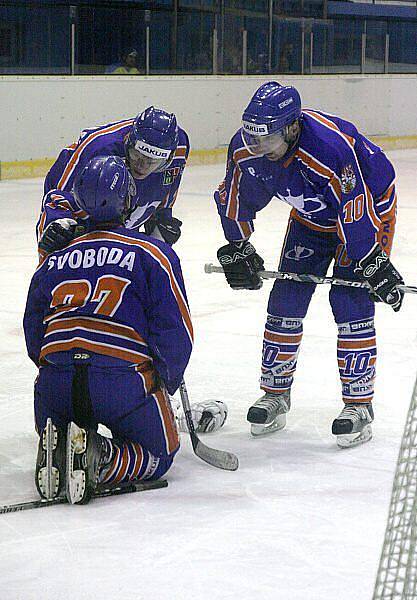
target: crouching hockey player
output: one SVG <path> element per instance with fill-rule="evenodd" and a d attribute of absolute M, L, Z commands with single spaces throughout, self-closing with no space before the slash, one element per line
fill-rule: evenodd
<path fill-rule="evenodd" d="M 254 230 L 253 222 L 257 212 L 262 209 L 275 197 L 293 206 L 279 263 L 279 271 L 325 276 L 333 260 L 333 277 L 368 282 L 373 291 L 372 298 L 366 289 L 337 286 L 331 287 L 329 299 L 338 329 L 337 358 L 342 388 L 343 409 L 331 426 L 340 447 L 347 447 L 368 441 L 372 435 L 371 428 L 376 356 L 376 343 L 374 323 L 374 300 L 385 302 L 397 312 L 401 306 L 403 294 L 396 286 L 404 281 L 389 259 L 394 233 L 396 213 L 395 173 L 392 165 L 380 148 L 367 139 L 349 121 L 315 110 L 301 110 L 300 96 L 295 88 L 270 81 L 258 89 L 243 114 L 242 128 L 234 135 L 229 145 L 226 175 L 214 196 L 228 244 L 219 249 L 218 256 L 228 282 L 233 289 L 259 289 L 263 283 L 258 274 L 265 264 L 249 240 Z M 264 395 L 250 408 L 247 416 L 254 436 L 284 428 L 290 406 L 290 394 L 303 332 L 303 321 L 315 288 L 315 284 L 276 279 L 269 299 L 263 347 L 261 385 Z"/>
<path fill-rule="evenodd" d="M 28 354 L 40 369 L 35 385 L 35 414 L 36 428 L 40 436 L 35 479 L 40 496 L 50 499 L 65 493 L 70 503 L 85 503 L 101 489 L 133 480 L 156 480 L 167 472 L 179 447 L 179 437 L 168 395 L 176 392 L 191 354 L 193 336 L 191 320 L 179 260 L 169 245 L 125 228 L 124 221 L 130 210 L 134 183 L 122 159 L 110 156 L 92 159 L 83 170 L 74 185 L 74 194 L 78 207 L 89 214 L 90 232 L 70 242 L 66 248 L 48 255 L 34 274 L 29 290 L 24 320 L 24 328 Z M 99 422 L 111 430 L 113 439 L 96 433 Z"/>
<path fill-rule="evenodd" d="M 59 250 L 88 227 L 88 216 L 77 206 L 72 193 L 75 180 L 93 157 L 114 155 L 123 158 L 135 182 L 135 191 L 131 201 L 131 211 L 124 225 L 131 230 L 143 226 L 146 233 L 173 245 L 180 238 L 182 222 L 171 214 L 175 203 L 190 147 L 187 133 L 179 126 L 175 114 L 150 106 L 134 118 L 84 130 L 76 143 L 62 150 L 45 179 L 42 207 L 36 230 L 40 255 Z"/>

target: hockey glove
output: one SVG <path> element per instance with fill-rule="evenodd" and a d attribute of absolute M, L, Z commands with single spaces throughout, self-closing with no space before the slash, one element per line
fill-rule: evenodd
<path fill-rule="evenodd" d="M 58 219 L 50 223 L 46 228 L 39 241 L 39 249 L 44 251 L 48 254 L 64 248 L 74 239 L 85 233 L 87 228 L 83 225 L 79 225 L 73 218 L 64 218 L 62 219 Z"/>
<path fill-rule="evenodd" d="M 177 242 L 181 234 L 182 221 L 176 218 L 162 212 L 160 213 L 156 212 L 144 224 L 145 233 L 156 238 L 166 242 L 171 246 Z"/>
<path fill-rule="evenodd" d="M 224 424 L 227 418 L 228 412 L 227 406 L 223 401 L 215 400 L 209 400 L 204 402 L 192 404 L 191 407 L 191 413 L 193 422 L 197 433 L 207 433 L 219 430 Z M 188 427 L 185 415 L 180 409 L 180 407 L 176 407 L 179 431 L 184 432 L 188 432 Z M 170 402 L 174 402 L 172 398 Z"/>
<path fill-rule="evenodd" d="M 400 310 L 404 294 L 396 286 L 404 283 L 403 278 L 392 264 L 387 254 L 376 244 L 368 255 L 361 259 L 358 264 L 359 266 L 358 271 L 360 276 L 368 282 L 376 299 L 390 305 L 396 313 Z"/>
<path fill-rule="evenodd" d="M 246 240 L 241 242 L 232 242 L 220 248 L 217 252 L 217 256 L 220 263 L 223 268 L 227 281 L 232 289 L 248 289 L 253 290 L 260 289 L 263 283 L 258 274 L 264 267 L 264 260 L 257 254 L 253 245 Z"/>

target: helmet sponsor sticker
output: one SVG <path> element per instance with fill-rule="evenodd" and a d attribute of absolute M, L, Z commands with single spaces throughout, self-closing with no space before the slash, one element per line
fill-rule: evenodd
<path fill-rule="evenodd" d="M 263 135 L 267 135 L 269 134 L 268 127 L 266 124 L 259 124 L 251 123 L 243 120 L 242 124 L 244 131 L 252 135 L 259 136 Z"/>
<path fill-rule="evenodd" d="M 156 147 L 139 140 L 135 144 L 135 149 L 139 152 L 149 157 L 157 160 L 162 159 L 168 159 L 172 151 Z"/>
<path fill-rule="evenodd" d="M 287 106 L 292 103 L 294 102 L 293 98 L 289 98 L 284 101 L 278 104 L 278 107 L 281 109 Z"/>

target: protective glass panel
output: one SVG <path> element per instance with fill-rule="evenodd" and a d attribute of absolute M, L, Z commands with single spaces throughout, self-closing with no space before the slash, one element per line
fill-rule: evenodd
<path fill-rule="evenodd" d="M 190 12 L 186 12 L 180 12 L 178 16 L 178 29 L 176 70 L 180 73 L 196 73 L 207 74 L 212 73 L 213 65 L 213 42 L 214 14 L 196 11 Z"/>
<path fill-rule="evenodd" d="M 0 7 L 0 74 L 69 74 L 70 64 L 69 7 L 54 7 L 24 6 L 18 6 Z"/>
<path fill-rule="evenodd" d="M 76 74 L 99 74 L 132 75 L 143 74 L 145 69 L 145 35 L 144 12 L 127 8 L 94 8 L 81 6 L 77 8 L 76 30 L 77 30 L 75 55 L 76 59 Z"/>

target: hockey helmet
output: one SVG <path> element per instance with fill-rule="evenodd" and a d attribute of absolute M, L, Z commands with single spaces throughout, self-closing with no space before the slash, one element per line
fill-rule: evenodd
<path fill-rule="evenodd" d="M 132 128 L 125 140 L 126 161 L 132 174 L 136 179 L 143 179 L 152 173 L 160 172 L 166 169 L 172 161 L 178 144 L 178 127 L 175 114 L 150 106 L 135 118 Z"/>
<path fill-rule="evenodd" d="M 77 205 L 88 214 L 93 222 L 124 222 L 131 210 L 132 199 L 136 192 L 136 185 L 123 160 L 117 156 L 104 156 L 91 159 L 77 177 L 74 183 L 73 192 Z"/>
<path fill-rule="evenodd" d="M 297 90 L 291 86 L 284 86 L 273 80 L 264 84 L 257 90 L 243 113 L 242 122 L 242 138 L 247 148 L 252 154 L 260 156 L 278 151 L 284 153 L 291 143 L 289 127 L 301 117 L 301 99 Z"/>

